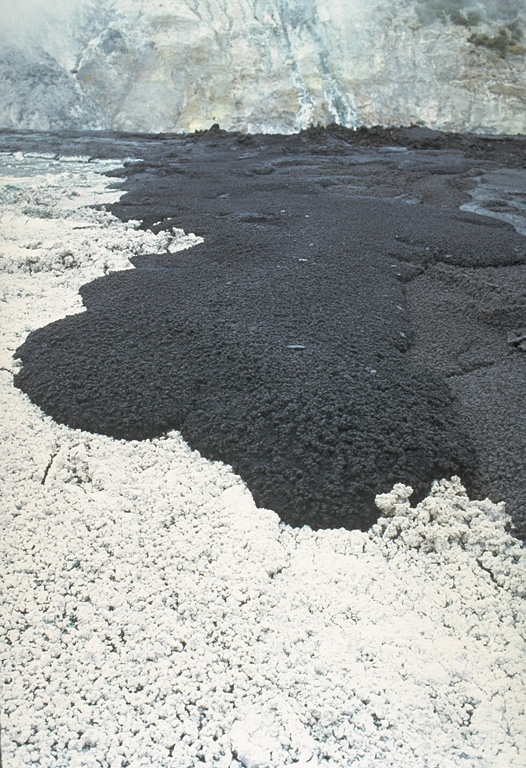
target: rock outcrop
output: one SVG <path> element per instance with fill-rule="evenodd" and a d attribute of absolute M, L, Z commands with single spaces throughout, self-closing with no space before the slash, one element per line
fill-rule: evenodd
<path fill-rule="evenodd" d="M 31 27 L 16 56 L 4 56 L 4 82 L 19 82 L 19 87 L 0 90 L 3 106 L 8 98 L 9 109 L 2 109 L 2 126 L 29 128 L 95 126 L 143 132 L 191 131 L 219 123 L 224 129 L 254 132 L 293 132 L 312 124 L 339 123 L 348 127 L 418 123 L 443 130 L 489 133 L 526 133 L 526 54 L 520 40 L 522 3 L 508 3 L 504 18 L 444 14 L 423 18 L 426 0 L 300 0 L 102 0 L 95 6 L 82 0 L 69 9 L 61 43 L 45 26 L 57 28 L 57 16 L 38 25 L 33 14 Z M 48 72 L 57 67 L 61 74 L 39 78 L 45 56 Z M 35 76 L 28 74 L 29 62 L 34 61 Z"/>

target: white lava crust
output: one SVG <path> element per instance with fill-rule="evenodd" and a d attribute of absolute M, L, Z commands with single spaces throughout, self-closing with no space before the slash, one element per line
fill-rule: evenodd
<path fill-rule="evenodd" d="M 204 765 L 220 768 L 319 768 L 520 768 L 526 761 L 524 602 L 526 562 L 522 545 L 506 532 L 503 505 L 468 500 L 459 480 L 436 482 L 429 497 L 414 508 L 409 503 L 410 489 L 400 485 L 377 499 L 383 516 L 369 533 L 288 528 L 272 511 L 256 508 L 248 491 L 228 466 L 206 461 L 173 432 L 161 439 L 130 443 L 68 429 L 45 417 L 12 383 L 13 351 L 32 329 L 82 309 L 77 293 L 79 285 L 112 270 L 128 268 L 130 254 L 164 252 L 196 242 L 175 231 L 152 236 L 87 205 L 110 203 L 118 194 L 101 174 L 111 163 L 4 155 L 1 240 L 4 338 L 0 376 L 3 597 L 2 602 L 2 748 L 6 768 L 35 764 L 43 768 L 187 768 Z"/>

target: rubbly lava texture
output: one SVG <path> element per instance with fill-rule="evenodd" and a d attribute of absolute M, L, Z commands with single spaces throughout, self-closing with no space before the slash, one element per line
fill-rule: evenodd
<path fill-rule="evenodd" d="M 240 137 L 215 132 L 199 136 L 143 140 L 143 162 L 124 169 L 126 194 L 112 212 L 125 219 L 137 218 L 156 231 L 174 226 L 204 236 L 204 243 L 182 253 L 135 259 L 135 269 L 100 278 L 80 289 L 86 310 L 32 333 L 16 353 L 24 364 L 15 381 L 46 413 L 69 426 L 126 439 L 146 439 L 175 428 L 206 457 L 227 462 L 247 483 L 258 505 L 274 509 L 287 523 L 317 527 L 368 527 L 377 516 L 373 497 L 400 482 L 409 483 L 421 497 L 432 480 L 458 473 L 469 488 L 482 476 L 472 436 L 444 375 L 409 352 L 414 334 L 407 314 L 406 293 L 409 283 L 434 265 L 474 269 L 522 264 L 525 240 L 507 224 L 458 210 L 392 193 L 401 173 L 429 178 L 468 174 L 473 166 L 460 151 L 426 153 L 390 146 L 383 153 L 352 144 L 350 136 L 326 132 L 289 137 Z M 391 190 L 374 186 L 380 164 L 390 167 Z"/>

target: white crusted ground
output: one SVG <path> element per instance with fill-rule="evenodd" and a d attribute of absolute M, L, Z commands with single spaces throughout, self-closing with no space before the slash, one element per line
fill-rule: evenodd
<path fill-rule="evenodd" d="M 505 532 L 503 506 L 468 500 L 459 481 L 436 483 L 430 496 L 413 509 L 404 485 L 377 498 L 383 517 L 370 533 L 289 529 L 272 511 L 257 509 L 242 482 L 224 465 L 208 462 L 187 447 L 176 432 L 152 441 L 124 442 L 69 429 L 44 416 L 12 383 L 13 351 L 33 329 L 81 309 L 78 286 L 111 270 L 129 268 L 129 255 L 170 250 L 196 242 L 175 231 L 154 236 L 85 206 L 108 203 L 118 197 L 101 173 L 113 164 L 5 154 L 0 229 L 3 340 L 0 362 L 0 429 L 2 514 L 2 749 L 5 766 L 147 768 L 189 768 L 193 766 L 267 768 L 294 765 L 298 768 L 521 768 L 526 762 L 525 586 L 526 560 L 521 544 Z"/>

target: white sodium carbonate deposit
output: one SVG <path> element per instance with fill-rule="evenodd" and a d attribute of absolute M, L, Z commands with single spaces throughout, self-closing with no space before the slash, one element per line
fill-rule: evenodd
<path fill-rule="evenodd" d="M 172 251 L 196 242 L 176 230 L 155 235 L 119 221 L 99 207 L 119 198 L 102 174 L 116 163 L 22 155 L 3 155 L 0 216 L 2 344 L 0 364 L 0 429 L 2 514 L 2 754 L 5 768 L 35 765 L 44 768 L 191 768 L 204 765 L 214 768 L 319 768 L 523 768 L 526 764 L 525 586 L 526 564 L 523 546 L 505 531 L 503 505 L 469 500 L 458 480 L 436 482 L 429 497 L 413 509 L 404 485 L 377 498 L 383 516 L 371 532 L 295 529 L 281 524 L 275 512 L 256 508 L 245 486 L 229 467 L 206 461 L 172 432 L 162 439 L 139 442 L 118 441 L 56 425 L 13 386 L 13 352 L 31 330 L 83 309 L 77 291 L 81 284 L 113 270 L 129 268 L 130 255 Z"/>

